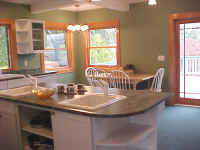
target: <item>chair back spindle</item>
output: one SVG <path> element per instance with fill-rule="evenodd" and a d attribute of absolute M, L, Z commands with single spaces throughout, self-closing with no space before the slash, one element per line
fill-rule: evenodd
<path fill-rule="evenodd" d="M 117 89 L 127 90 L 131 89 L 130 83 L 130 79 L 128 75 L 124 72 L 119 70 L 115 70 L 111 72 L 110 78 L 110 82 L 113 88 L 119 88 Z"/>
<path fill-rule="evenodd" d="M 93 86 L 91 85 L 93 85 L 93 80 L 95 80 L 96 69 L 92 67 L 88 67 L 85 71 L 85 77 L 87 78 L 89 85 Z"/>
<path fill-rule="evenodd" d="M 159 68 L 154 77 L 150 90 L 152 91 L 161 92 L 162 91 L 162 87 L 160 86 L 162 86 L 162 82 L 165 70 L 164 68 Z"/>

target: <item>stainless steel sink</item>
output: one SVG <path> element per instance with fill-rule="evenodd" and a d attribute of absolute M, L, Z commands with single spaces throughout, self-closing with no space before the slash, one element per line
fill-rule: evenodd
<path fill-rule="evenodd" d="M 112 95 L 96 94 L 88 94 L 90 95 L 85 95 L 76 97 L 70 100 L 65 100 L 58 103 L 61 104 L 61 105 L 76 108 L 90 110 L 94 110 L 100 108 L 110 105 L 118 101 L 126 98 L 126 96 L 120 95 Z"/>
<path fill-rule="evenodd" d="M 33 86 L 22 86 L 24 87 L 20 87 L 6 90 L 0 90 L 0 95 L 12 96 L 17 97 L 15 96 L 20 96 L 30 94 L 32 93 Z"/>

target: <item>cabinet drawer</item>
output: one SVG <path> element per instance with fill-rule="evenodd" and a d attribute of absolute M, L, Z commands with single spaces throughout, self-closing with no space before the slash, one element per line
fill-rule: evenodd
<path fill-rule="evenodd" d="M 0 90 L 3 90 L 8 88 L 7 85 L 7 81 L 0 81 Z"/>
<path fill-rule="evenodd" d="M 14 103 L 8 102 L 4 100 L 0 99 L 0 112 L 9 113 L 15 114 L 16 112 L 16 105 Z"/>
<path fill-rule="evenodd" d="M 82 115 L 75 114 L 62 112 L 56 111 L 55 114 L 56 117 L 60 119 L 71 120 L 79 122 L 79 123 L 90 124 L 90 118 Z"/>

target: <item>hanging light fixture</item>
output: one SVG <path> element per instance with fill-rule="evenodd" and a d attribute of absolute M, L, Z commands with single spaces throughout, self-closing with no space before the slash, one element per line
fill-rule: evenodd
<path fill-rule="evenodd" d="M 82 25 L 76 24 L 78 25 L 69 25 L 67 28 L 68 30 L 73 31 L 85 31 L 89 29 L 88 25 Z"/>
<path fill-rule="evenodd" d="M 148 4 L 152 6 L 158 5 L 157 4 L 156 0 L 148 0 Z"/>

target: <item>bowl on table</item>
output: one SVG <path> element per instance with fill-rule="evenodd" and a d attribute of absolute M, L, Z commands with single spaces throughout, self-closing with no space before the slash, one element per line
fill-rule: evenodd
<path fill-rule="evenodd" d="M 51 97 L 53 94 L 54 96 L 55 90 L 54 88 L 38 87 L 36 89 L 35 87 L 32 91 L 33 94 L 38 97 L 42 99 L 46 99 Z"/>

